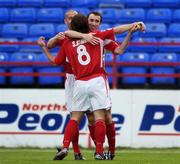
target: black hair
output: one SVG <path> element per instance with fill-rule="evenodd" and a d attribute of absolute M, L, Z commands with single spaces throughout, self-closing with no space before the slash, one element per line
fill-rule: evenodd
<path fill-rule="evenodd" d="M 90 29 L 89 30 L 88 20 L 86 16 L 82 14 L 78 14 L 74 16 L 71 22 L 71 30 L 72 30 L 83 33 L 89 33 Z"/>
<path fill-rule="evenodd" d="M 99 12 L 95 11 L 91 11 L 87 16 L 88 19 L 91 14 L 92 14 L 96 16 L 99 16 L 100 18 L 100 24 L 102 21 L 102 16 Z"/>

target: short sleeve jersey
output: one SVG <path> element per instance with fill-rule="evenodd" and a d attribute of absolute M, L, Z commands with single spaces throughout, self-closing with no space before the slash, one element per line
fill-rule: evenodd
<path fill-rule="evenodd" d="M 113 53 L 116 47 L 117 48 L 119 46 L 117 42 L 115 40 L 115 35 L 112 35 L 110 38 L 105 40 L 104 43 L 104 49 L 112 52 Z M 95 32 L 99 32 L 98 29 L 97 31 L 93 31 Z"/>
<path fill-rule="evenodd" d="M 111 39 L 112 35 L 114 35 L 114 29 L 110 29 L 102 32 L 98 32 L 94 35 L 100 39 L 100 43 L 96 45 L 93 45 L 81 39 L 67 39 L 63 44 L 60 51 L 59 51 L 57 56 L 55 59 L 55 63 L 59 65 L 65 63 L 66 59 L 67 58 L 69 62 L 76 77 L 76 79 L 87 80 L 94 76 L 94 75 L 105 74 L 103 56 L 103 51 L 105 42 L 105 39 Z"/>
<path fill-rule="evenodd" d="M 73 74 L 73 72 L 70 64 L 67 60 L 65 63 L 64 61 L 63 67 L 64 65 L 64 69 L 66 73 Z M 67 37 L 63 38 L 65 39 L 59 40 L 58 41 L 58 46 L 59 44 L 60 48 L 67 39 Z"/>

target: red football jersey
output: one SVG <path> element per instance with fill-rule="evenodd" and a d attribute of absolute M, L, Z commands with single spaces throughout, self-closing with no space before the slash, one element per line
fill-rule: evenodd
<path fill-rule="evenodd" d="M 119 46 L 117 42 L 115 40 L 115 35 L 112 35 L 112 36 L 104 41 L 104 49 L 112 52 L 113 53 L 116 47 L 117 48 Z M 97 30 L 96 32 L 101 32 Z"/>
<path fill-rule="evenodd" d="M 66 62 L 63 64 L 64 68 L 64 72 L 66 73 L 73 74 L 73 72 L 71 66 L 69 62 Z M 65 39 L 59 40 L 58 41 L 58 45 L 61 47 L 67 39 L 67 37 L 63 38 Z"/>
<path fill-rule="evenodd" d="M 104 40 L 106 39 L 110 39 L 114 33 L 113 29 L 110 29 L 102 32 L 98 32 L 94 35 L 100 38 L 100 44 L 94 45 L 91 44 L 81 39 L 67 39 L 64 43 L 55 60 L 55 63 L 59 65 L 65 63 L 68 59 L 68 61 L 71 65 L 74 75 L 75 73 L 76 79 L 87 80 L 92 78 L 96 76 L 103 75 L 105 74 L 104 65 L 103 49 L 105 44 Z"/>

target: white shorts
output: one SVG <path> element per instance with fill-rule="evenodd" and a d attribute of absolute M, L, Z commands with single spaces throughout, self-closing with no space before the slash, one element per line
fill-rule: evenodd
<path fill-rule="evenodd" d="M 77 80 L 75 81 L 73 93 L 72 110 L 73 111 L 87 111 L 89 110 L 94 111 L 98 109 L 106 109 L 110 107 L 111 105 L 109 94 L 110 96 L 108 84 L 106 79 L 100 76 L 101 77 L 94 78 L 87 81 Z"/>
<path fill-rule="evenodd" d="M 65 85 L 65 98 L 67 111 L 71 112 L 72 108 L 72 98 L 74 87 L 75 80 L 75 76 L 72 74 L 68 74 L 67 72 L 66 76 Z"/>

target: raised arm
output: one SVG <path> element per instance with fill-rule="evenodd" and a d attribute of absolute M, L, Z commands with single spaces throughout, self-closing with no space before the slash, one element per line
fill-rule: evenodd
<path fill-rule="evenodd" d="M 122 25 L 117 26 L 112 29 L 114 29 L 114 33 L 116 34 L 120 34 L 125 32 L 129 30 L 134 26 L 136 26 L 140 27 L 141 32 L 142 31 L 145 31 L 146 27 L 144 23 L 142 22 L 134 22 L 134 23 Z"/>
<path fill-rule="evenodd" d="M 42 49 L 45 54 L 48 58 L 50 62 L 54 65 L 56 65 L 55 62 L 55 57 L 50 53 L 48 48 L 47 47 L 45 42 L 45 38 L 44 37 L 40 37 L 37 42 L 37 43 Z"/>
<path fill-rule="evenodd" d="M 128 32 L 125 38 L 121 44 L 121 45 L 117 47 L 114 51 L 115 54 L 123 54 L 125 51 L 128 45 L 130 40 L 133 33 L 141 28 L 139 24 L 138 26 L 132 26 L 132 27 Z"/>
<path fill-rule="evenodd" d="M 94 45 L 98 43 L 99 43 L 99 39 L 93 35 L 96 33 L 91 33 L 85 34 L 87 33 L 81 33 L 76 31 L 70 30 L 68 30 L 64 32 L 65 35 L 71 38 L 78 38 L 86 40 L 88 42 L 89 42 Z"/>
<path fill-rule="evenodd" d="M 55 47 L 58 46 L 58 42 L 59 40 L 63 40 L 65 37 L 64 33 L 63 32 L 59 32 L 59 33 L 50 39 L 48 40 L 47 44 L 47 48 L 49 48 L 50 49 Z"/>

